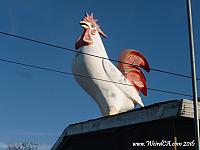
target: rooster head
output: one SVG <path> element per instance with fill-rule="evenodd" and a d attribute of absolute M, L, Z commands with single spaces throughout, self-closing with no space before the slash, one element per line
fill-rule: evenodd
<path fill-rule="evenodd" d="M 81 28 L 82 26 L 84 30 L 83 34 L 82 34 L 78 39 L 76 43 L 75 48 L 77 49 L 83 46 L 87 46 L 92 44 L 93 43 L 92 38 L 92 36 L 96 35 L 98 33 L 104 37 L 107 38 L 107 37 L 104 33 L 100 28 L 101 27 L 97 24 L 97 20 L 93 18 L 95 17 L 94 16 L 92 12 L 90 15 L 87 13 L 86 13 L 82 20 L 83 21 L 80 21 Z"/>

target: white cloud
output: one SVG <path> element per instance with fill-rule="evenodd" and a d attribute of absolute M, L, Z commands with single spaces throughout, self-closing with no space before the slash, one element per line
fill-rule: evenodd
<path fill-rule="evenodd" d="M 6 150 L 7 148 L 7 144 L 3 142 L 0 142 L 0 150 Z"/>
<path fill-rule="evenodd" d="M 38 150 L 50 150 L 52 146 L 53 145 L 43 144 L 39 144 L 38 146 Z"/>

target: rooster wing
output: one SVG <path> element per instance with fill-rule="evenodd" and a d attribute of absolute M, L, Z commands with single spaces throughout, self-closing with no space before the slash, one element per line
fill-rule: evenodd
<path fill-rule="evenodd" d="M 116 84 L 127 96 L 130 99 L 135 103 L 137 104 L 137 103 L 143 107 L 144 107 L 144 105 L 138 93 L 136 88 L 133 86 L 132 85 L 126 77 L 120 72 L 116 66 L 112 64 L 109 60 L 105 59 L 102 59 L 103 68 L 104 68 L 106 74 L 111 81 L 112 82 Z"/>

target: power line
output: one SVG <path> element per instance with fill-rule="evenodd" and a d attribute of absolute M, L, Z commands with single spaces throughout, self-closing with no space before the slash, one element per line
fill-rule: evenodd
<path fill-rule="evenodd" d="M 132 64 L 131 64 L 124 62 L 113 59 L 103 57 L 92 54 L 81 52 L 77 50 L 71 49 L 56 45 L 41 41 L 37 40 L 36 40 L 29 38 L 24 37 L 12 34 L 0 31 L 0 34 L 5 35 L 16 38 L 32 42 L 48 46 L 53 47 L 59 49 L 61 49 L 67 51 L 78 53 L 85 55 L 87 55 L 93 57 L 109 60 L 115 62 L 131 65 L 134 65 Z M 185 75 L 181 74 L 168 71 L 161 70 L 159 69 L 151 68 L 152 71 L 168 74 L 172 75 L 186 78 L 190 78 L 190 79 L 193 77 Z M 198 77 L 197 80 L 200 80 Z"/>
<path fill-rule="evenodd" d="M 172 75 L 186 78 L 190 78 L 190 79 L 193 77 L 186 75 L 180 74 L 172 72 L 162 70 L 151 68 L 152 71 L 154 71 L 163 73 Z M 197 80 L 200 80 L 198 77 Z"/>
<path fill-rule="evenodd" d="M 84 75 L 76 74 L 68 72 L 57 70 L 49 68 L 33 65 L 19 62 L 11 60 L 5 59 L 0 58 L 0 61 L 3 62 L 4 62 L 17 65 L 28 67 L 34 68 L 47 71 L 53 72 L 66 75 L 74 76 L 78 76 L 84 78 L 97 80 L 105 82 L 109 82 L 117 84 L 120 84 L 128 86 L 132 86 L 134 85 L 126 84 L 122 83 L 109 80 L 102 79 L 93 77 L 89 77 Z M 157 89 L 151 88 L 146 88 L 152 91 L 160 92 L 165 93 L 176 95 L 189 97 L 193 97 L 191 95 L 175 92 L 164 90 Z"/>

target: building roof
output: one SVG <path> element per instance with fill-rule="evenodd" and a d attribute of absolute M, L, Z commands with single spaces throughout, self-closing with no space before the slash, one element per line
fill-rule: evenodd
<path fill-rule="evenodd" d="M 54 145 L 51 150 L 56 150 L 58 146 L 62 143 L 63 139 L 68 136 L 81 134 L 98 131 L 102 130 L 107 129 L 125 126 L 127 125 L 131 125 L 139 123 L 149 122 L 150 121 L 168 118 L 175 117 L 185 117 L 192 118 L 194 117 L 193 112 L 193 102 L 190 100 L 184 99 L 180 99 L 182 100 L 176 100 L 163 102 L 154 104 L 147 106 L 123 113 L 116 115 L 106 117 L 102 117 L 97 119 L 90 120 L 70 125 L 64 130 L 62 134 Z M 200 109 L 200 102 L 199 104 L 198 103 Z"/>

